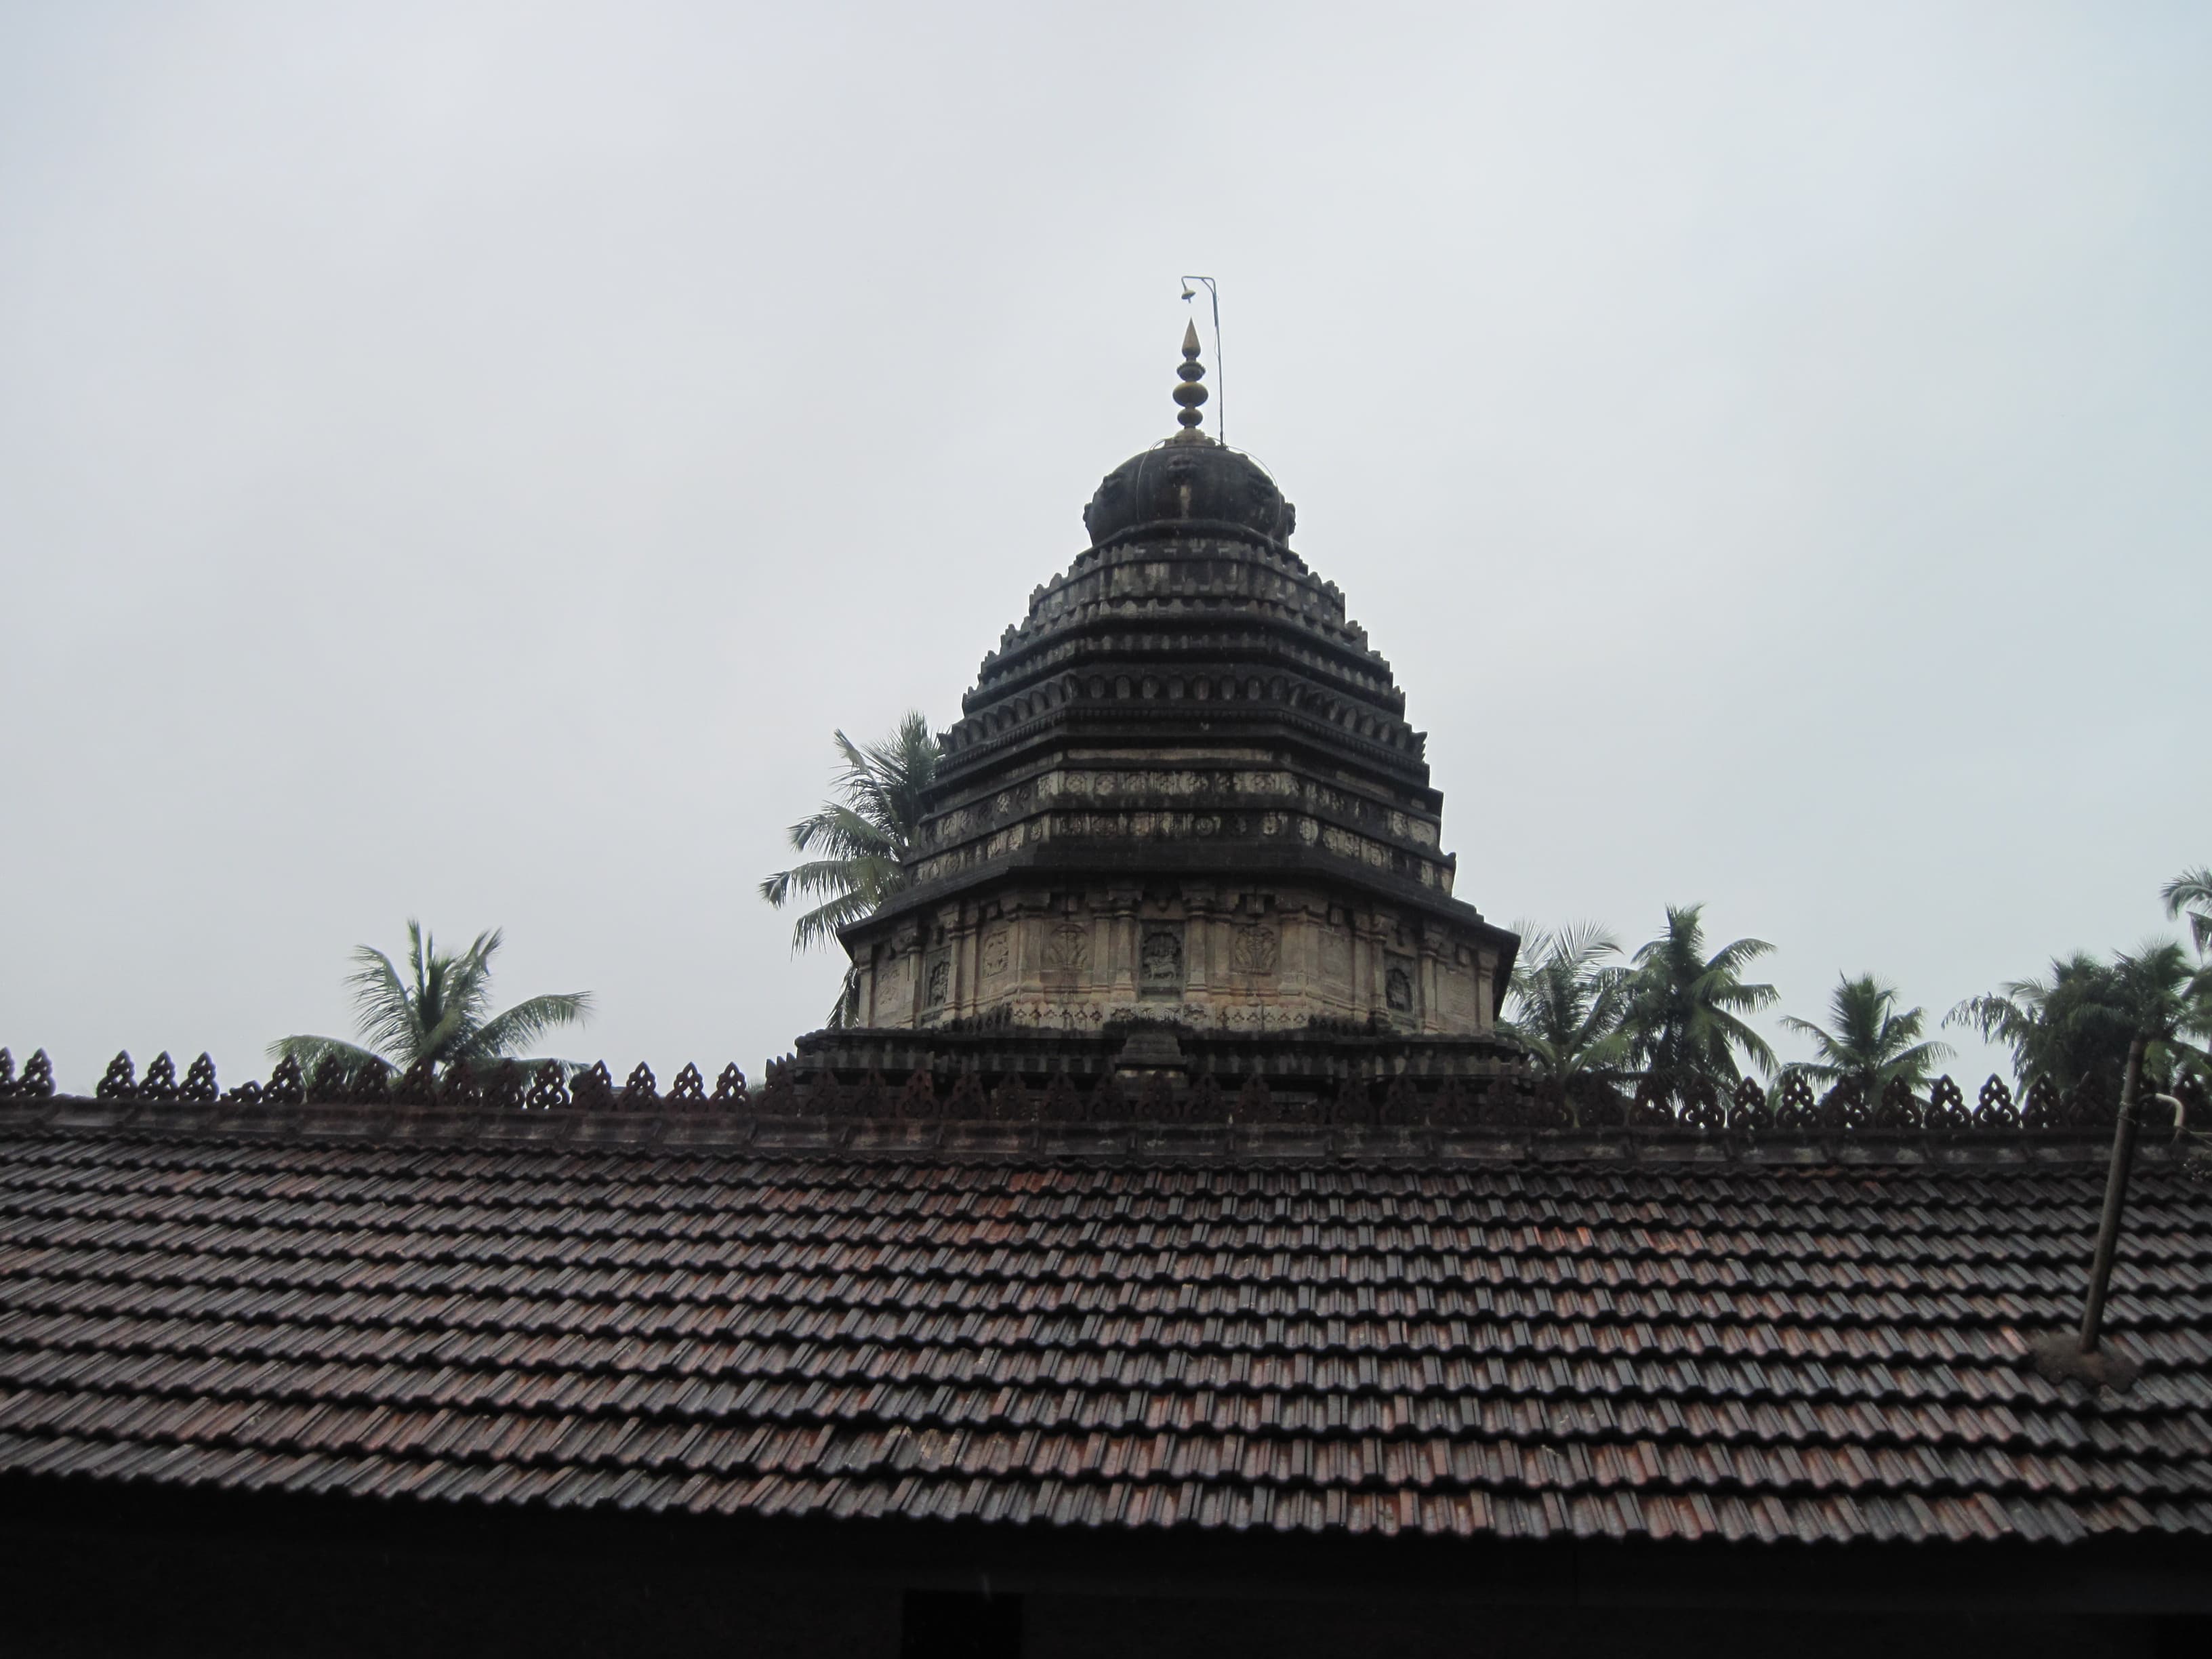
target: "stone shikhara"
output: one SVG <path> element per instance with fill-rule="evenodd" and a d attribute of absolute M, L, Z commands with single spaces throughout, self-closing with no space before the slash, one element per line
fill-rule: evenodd
<path fill-rule="evenodd" d="M 1328 1045 L 1348 1029 L 1419 1042 L 1425 1068 L 1468 1078 L 1513 1070 L 1493 1024 L 1518 940 L 1454 895 L 1456 860 L 1442 849 L 1441 803 L 1389 665 L 1346 615 L 1343 596 L 1288 546 L 1294 513 L 1259 465 L 1188 427 L 1109 473 L 1083 515 L 1091 544 L 1032 599 L 986 661 L 954 726 L 902 894 L 842 936 L 855 968 L 847 1030 L 799 1042 L 801 1060 L 843 1070 L 866 1060 L 872 1030 L 908 1059 L 915 1041 L 984 1028 L 1079 1033 L 1151 1024 L 1194 1036 L 1243 1032 L 1267 1040 L 1237 1072 L 1287 1085 L 1316 1070 L 1317 1056 L 1267 1060 L 1301 1030 Z"/>

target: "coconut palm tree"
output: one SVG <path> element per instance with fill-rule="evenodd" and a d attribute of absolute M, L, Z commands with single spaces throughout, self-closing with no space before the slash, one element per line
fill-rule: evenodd
<path fill-rule="evenodd" d="M 2178 920 L 2186 915 L 2196 950 L 2202 957 L 2212 945 L 2212 866 L 2186 870 L 2166 884 L 2161 892 L 2168 916 Z"/>
<path fill-rule="evenodd" d="M 1866 975 L 1856 978 L 1842 977 L 1831 996 L 1830 1027 L 1786 1015 L 1780 1023 L 1813 1042 L 1817 1057 L 1813 1060 L 1792 1062 L 1783 1068 L 1827 1084 L 1854 1085 L 1869 1106 L 1878 1101 L 1892 1079 L 1902 1079 L 1917 1091 L 1924 1087 L 1934 1066 L 1954 1053 L 1946 1043 L 1922 1039 L 1926 1012 L 1920 1008 L 1899 1009 L 1896 988 Z"/>
<path fill-rule="evenodd" d="M 2001 1042 L 2010 1050 L 2016 1082 L 2023 1088 L 2039 1077 L 2048 1077 L 2060 1088 L 2069 1088 L 2094 1072 L 2118 1074 L 2129 1040 L 2110 966 L 2086 950 L 2051 959 L 2048 976 L 2005 981 L 1993 993 L 1967 998 L 1948 1011 L 1943 1024 L 1973 1030 L 1986 1042 Z"/>
<path fill-rule="evenodd" d="M 2108 963 L 2086 951 L 2053 959 L 2047 978 L 2007 981 L 1993 994 L 1966 999 L 1946 1015 L 1945 1024 L 1968 1027 L 2011 1049 L 2015 1076 L 2023 1086 L 2043 1076 L 2064 1091 L 2093 1079 L 2117 1089 L 2131 1042 L 2139 1031 L 2152 1039 L 2145 1064 L 2154 1079 L 2166 1080 L 2177 1065 L 2201 1070 L 2203 1053 L 2185 1039 L 2212 1036 L 2212 968 L 2192 968 L 2178 942 L 2154 940 Z"/>
<path fill-rule="evenodd" d="M 1626 981 L 1621 1023 L 1630 1054 L 1665 1091 L 1677 1096 L 1701 1081 L 1726 1088 L 1740 1081 L 1739 1052 L 1765 1073 L 1771 1073 L 1775 1062 L 1771 1047 L 1742 1018 L 1772 1005 L 1778 994 L 1771 984 L 1746 982 L 1743 968 L 1774 948 L 1763 939 L 1741 939 L 1708 952 L 1702 925 L 1702 904 L 1667 908 L 1665 930 L 1636 951 Z"/>
<path fill-rule="evenodd" d="M 821 901 L 796 917 L 792 931 L 794 951 L 835 939 L 842 927 L 871 915 L 909 879 L 905 861 L 921 823 L 924 799 L 940 762 L 939 744 L 920 712 L 908 712 L 886 741 L 863 748 L 839 730 L 833 736 L 842 763 L 833 781 L 837 796 L 788 830 L 793 849 L 816 857 L 770 876 L 760 884 L 761 896 L 777 909 L 799 897 Z M 849 1016 L 853 977 L 850 969 L 828 1024 L 841 1026 Z"/>
<path fill-rule="evenodd" d="M 381 951 L 363 944 L 354 951 L 357 969 L 349 978 L 362 1044 L 315 1036 L 291 1036 L 269 1046 L 271 1059 L 294 1058 L 311 1072 L 326 1057 L 336 1058 L 349 1072 L 375 1061 L 404 1069 L 422 1060 L 441 1067 L 465 1060 L 474 1064 L 518 1056 L 549 1030 L 584 1022 L 592 1009 L 590 992 L 536 996 L 496 1014 L 490 1012 L 491 963 L 504 939 L 500 929 L 483 933 L 459 955 L 438 951 L 432 936 L 410 918 L 404 971 Z"/>
<path fill-rule="evenodd" d="M 1620 951 L 1619 942 L 1594 923 L 1571 924 L 1556 931 L 1539 930 L 1524 922 L 1516 926 L 1528 943 L 1509 984 L 1508 1018 L 1499 1022 L 1501 1030 L 1518 1042 L 1528 1052 L 1539 1073 L 1563 1085 L 1584 1073 L 1621 1066 L 1629 1060 L 1629 1038 L 1620 1028 L 1627 979 L 1623 969 L 1605 961 Z"/>
<path fill-rule="evenodd" d="M 2212 1078 L 2212 1054 L 2203 1044 L 2212 1037 L 2212 965 L 2192 965 L 2179 943 L 2168 939 L 2152 939 L 2132 952 L 2116 953 L 2113 968 L 2118 1002 L 2133 1035 L 2146 1042 L 2145 1075 L 2160 1087 L 2170 1087 L 2183 1072 L 2194 1072 L 2201 1078 Z"/>

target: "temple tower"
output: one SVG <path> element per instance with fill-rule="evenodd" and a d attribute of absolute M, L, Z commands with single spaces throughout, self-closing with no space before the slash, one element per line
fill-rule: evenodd
<path fill-rule="evenodd" d="M 1152 1032 L 1150 1053 L 1215 1050 L 1229 1073 L 1307 1072 L 1315 1055 L 1264 1065 L 1233 1040 L 1264 1037 L 1271 1053 L 1348 1036 L 1408 1040 L 1451 1072 L 1495 1069 L 1503 1053 L 1489 1038 L 1518 940 L 1454 895 L 1455 859 L 1442 849 L 1441 803 L 1389 665 L 1346 614 L 1343 596 L 1291 550 L 1294 511 L 1261 465 L 1201 431 L 1204 370 L 1190 330 L 1174 392 L 1181 430 L 1109 472 L 1083 514 L 1091 545 L 1032 597 L 963 699 L 911 859 L 910 886 L 842 936 L 855 967 L 848 1030 L 801 1040 L 800 1051 L 849 1070 L 866 1063 L 870 1034 L 903 1034 L 893 1066 L 926 1050 L 940 1065 L 975 1035 L 1062 1061 L 1116 1033 Z"/>

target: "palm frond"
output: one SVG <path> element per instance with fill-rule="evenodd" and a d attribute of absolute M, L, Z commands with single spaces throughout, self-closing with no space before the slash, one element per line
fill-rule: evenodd
<path fill-rule="evenodd" d="M 1693 981 L 1691 996 L 1697 1000 L 1706 1001 L 1716 1006 L 1749 1012 L 1759 1011 L 1772 1005 L 1779 998 L 1776 987 L 1767 983 L 1746 983 L 1734 978 L 1734 969 L 1717 965 L 1711 965 Z"/>
<path fill-rule="evenodd" d="M 353 988 L 357 1031 L 370 1048 L 399 1059 L 401 1064 L 410 1064 L 418 1055 L 421 1032 L 416 1015 L 416 1000 L 387 956 L 365 944 L 356 948 L 354 958 L 358 967 L 345 982 Z M 419 963 L 419 928 L 411 920 L 408 926 Z"/>
<path fill-rule="evenodd" d="M 910 842 L 921 822 L 926 793 L 933 782 L 941 756 L 941 745 L 919 711 L 908 711 L 889 739 L 861 751 L 879 824 L 902 851 Z"/>
<path fill-rule="evenodd" d="M 335 1057 L 342 1062 L 349 1074 L 368 1065 L 387 1063 L 382 1056 L 360 1046 L 337 1039 L 313 1036 L 289 1036 L 268 1045 L 264 1053 L 270 1060 L 296 1060 L 304 1073 L 312 1075 L 325 1059 Z"/>
<path fill-rule="evenodd" d="M 1556 929 L 1544 929 L 1525 921 L 1515 924 L 1514 931 L 1522 933 L 1521 963 L 1532 966 L 1539 963 L 1558 962 L 1579 969 L 1591 965 L 1606 957 L 1620 953 L 1620 943 L 1602 925 L 1593 921 L 1570 922 Z"/>
<path fill-rule="evenodd" d="M 1770 942 L 1753 938 L 1744 938 L 1732 942 L 1708 958 L 1707 969 L 1738 975 L 1751 962 L 1772 951 L 1775 947 Z"/>
<path fill-rule="evenodd" d="M 940 756 L 940 744 L 919 712 L 908 712 L 885 741 L 863 747 L 840 729 L 832 737 L 842 763 L 832 779 L 837 797 L 789 828 L 789 842 L 795 851 L 817 855 L 801 864 L 763 878 L 757 889 L 763 900 L 778 909 L 801 898 L 823 901 L 795 919 L 792 935 L 795 951 L 833 939 L 841 927 L 872 913 L 908 881 L 907 857 L 917 834 Z"/>
<path fill-rule="evenodd" d="M 421 1034 L 421 1048 L 409 1060 L 428 1060 L 441 1066 L 459 1057 L 475 1028 L 461 1009 L 448 1007 L 441 1018 Z"/>
<path fill-rule="evenodd" d="M 2166 1039 L 2191 1019 L 2191 988 L 2199 975 L 2192 970 L 2182 947 L 2174 940 L 2153 938 L 2132 951 L 2116 954 L 2113 965 L 2123 1012 L 2139 1033 L 2154 1039 Z"/>
<path fill-rule="evenodd" d="M 2186 869 L 2164 886 L 2160 892 L 2169 917 L 2178 920 L 2187 915 L 2194 947 L 2202 956 L 2212 945 L 2212 866 Z"/>
<path fill-rule="evenodd" d="M 1986 1042 L 2013 1042 L 2033 1017 L 2016 997 L 2002 992 L 1967 997 L 1953 1006 L 1943 1017 L 1944 1026 L 1972 1029 Z M 2011 988 L 2017 991 L 2018 981 Z"/>
<path fill-rule="evenodd" d="M 829 901 L 794 919 L 793 931 L 793 951 L 834 940 L 842 927 L 872 913 L 876 906 L 865 894 L 852 891 Z"/>
<path fill-rule="evenodd" d="M 1784 1028 L 1809 1039 L 1814 1045 L 1816 1052 L 1825 1059 L 1832 1058 L 1837 1050 L 1837 1045 L 1826 1029 L 1814 1022 L 1795 1016 L 1784 1015 L 1778 1022 Z"/>
<path fill-rule="evenodd" d="M 1591 1038 L 1579 1051 L 1577 1069 L 1583 1071 L 1607 1070 L 1625 1066 L 1630 1059 L 1630 1039 L 1625 1031 L 1613 1030 Z"/>
<path fill-rule="evenodd" d="M 461 1023 L 471 1031 L 482 1024 L 490 1008 L 492 960 L 503 944 L 503 930 L 495 928 L 482 933 L 459 957 L 453 959 L 447 980 L 446 1006 L 460 1014 Z"/>
<path fill-rule="evenodd" d="M 899 842 L 863 813 L 840 803 L 826 803 L 818 811 L 791 826 L 787 835 L 794 851 L 821 854 L 835 859 L 861 857 L 896 857 L 900 850 Z"/>
<path fill-rule="evenodd" d="M 900 884 L 904 874 L 898 864 L 885 858 L 819 860 L 774 874 L 761 884 L 761 896 L 778 908 L 795 897 L 858 896 L 871 910 Z"/>
<path fill-rule="evenodd" d="M 583 1024 L 593 1011 L 592 997 L 589 992 L 538 995 L 514 1006 L 477 1025 L 461 1046 L 462 1054 L 472 1060 L 510 1056 L 523 1051 L 545 1033 L 558 1027 Z"/>
<path fill-rule="evenodd" d="M 856 1011 L 859 979 L 857 968 L 848 965 L 842 978 L 839 994 L 824 1020 L 824 1028 L 831 1030 L 849 1029 L 857 1024 Z"/>
<path fill-rule="evenodd" d="M 922 714 L 909 710 L 887 740 L 863 748 L 840 729 L 833 738 L 845 763 L 834 784 L 847 803 L 902 852 L 921 821 L 924 796 L 934 777 L 941 750 Z"/>
<path fill-rule="evenodd" d="M 1948 1044 L 1932 1040 L 1920 1042 L 1898 1051 L 1890 1058 L 1886 1068 L 1889 1075 L 1902 1075 L 1917 1082 L 1937 1066 L 1954 1057 L 1956 1051 Z"/>
<path fill-rule="evenodd" d="M 1661 960 L 1672 954 L 1695 953 L 1702 943 L 1701 904 L 1681 907 L 1668 905 L 1666 909 L 1666 926 L 1661 933 L 1638 947 L 1631 958 L 1638 965 Z"/>
<path fill-rule="evenodd" d="M 1604 957 L 1619 952 L 1619 944 L 1596 924 L 1583 922 L 1549 931 L 1524 921 L 1516 926 L 1526 945 L 1510 981 L 1505 1029 L 1524 1046 L 1544 1074 L 1560 1080 L 1595 1066 L 1618 1063 L 1624 1044 L 1614 1040 L 1622 1006 L 1623 969 L 1601 963 Z"/>
<path fill-rule="evenodd" d="M 1778 1062 L 1770 1045 L 1751 1026 L 1724 1010 L 1714 1007 L 1706 1014 L 1720 1041 L 1711 1049 L 1711 1058 L 1717 1069 L 1735 1070 L 1730 1048 L 1741 1048 L 1752 1060 L 1762 1075 L 1771 1076 Z"/>
<path fill-rule="evenodd" d="M 835 777 L 834 785 L 853 811 L 887 840 L 896 836 L 896 814 L 892 792 L 878 771 L 869 751 L 860 749 L 842 729 L 833 732 L 833 739 L 845 763 Z"/>

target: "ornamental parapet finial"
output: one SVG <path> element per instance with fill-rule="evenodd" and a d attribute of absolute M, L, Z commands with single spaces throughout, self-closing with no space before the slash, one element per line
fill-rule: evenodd
<path fill-rule="evenodd" d="M 1177 435 L 1180 441 L 1212 441 L 1198 429 L 1203 419 L 1200 407 L 1208 400 L 1209 392 L 1202 383 L 1206 371 L 1199 358 L 1201 345 L 1194 322 L 1188 323 L 1182 347 L 1184 361 L 1177 368 L 1179 381 L 1171 396 L 1180 407 L 1177 421 L 1185 430 Z"/>

